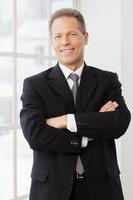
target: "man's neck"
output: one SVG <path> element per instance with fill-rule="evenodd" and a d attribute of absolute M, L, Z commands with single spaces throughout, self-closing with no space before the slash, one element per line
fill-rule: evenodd
<path fill-rule="evenodd" d="M 60 63 L 58 64 L 64 66 L 73 71 L 75 71 L 81 67 L 84 63 L 84 60 L 83 62 L 77 65 L 70 65 L 72 66 L 68 65 L 67 65 Z"/>

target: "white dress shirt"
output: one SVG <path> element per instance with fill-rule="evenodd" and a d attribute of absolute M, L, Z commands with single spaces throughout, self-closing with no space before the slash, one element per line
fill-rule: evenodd
<path fill-rule="evenodd" d="M 69 75 L 72 73 L 76 73 L 79 77 L 78 85 L 79 83 L 80 85 L 81 75 L 83 70 L 84 64 L 84 63 L 76 70 L 74 71 L 65 66 L 60 63 L 59 64 L 59 65 L 65 77 L 70 88 L 71 90 L 72 88 L 74 83 L 72 79 L 68 77 L 70 76 Z M 77 127 L 74 114 L 67 114 L 67 129 L 71 131 L 72 132 L 77 132 Z M 82 141 L 81 145 L 82 147 L 86 147 L 88 143 L 88 138 L 86 137 L 82 137 Z"/>

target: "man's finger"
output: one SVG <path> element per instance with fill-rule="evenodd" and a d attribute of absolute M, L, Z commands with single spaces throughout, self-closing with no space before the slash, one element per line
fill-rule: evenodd
<path fill-rule="evenodd" d="M 101 108 L 99 112 L 106 112 L 111 111 L 115 111 L 115 110 L 118 106 L 117 102 L 113 101 L 115 102 L 110 101 L 108 102 Z"/>

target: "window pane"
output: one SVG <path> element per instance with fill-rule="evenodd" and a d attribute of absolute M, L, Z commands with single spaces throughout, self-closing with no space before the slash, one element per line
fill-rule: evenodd
<path fill-rule="evenodd" d="M 0 124 L 4 124 L 11 123 L 12 121 L 12 108 L 13 90 L 13 61 L 12 59 L 4 58 L 0 57 Z"/>
<path fill-rule="evenodd" d="M 22 132 L 19 128 L 17 135 L 18 140 L 18 155 L 17 159 L 18 175 L 18 197 L 29 194 L 31 178 L 30 177 L 31 170 L 32 164 L 32 152 L 28 144 L 23 136 Z"/>
<path fill-rule="evenodd" d="M 4 200 L 8 200 L 13 198 L 13 134 L 12 130 L 8 130 L 3 128 L 0 125 L 0 199 Z"/>
<path fill-rule="evenodd" d="M 0 198 L 4 200 L 13 198 L 13 136 L 12 129 L 8 128 L 11 124 L 12 120 L 11 121 L 12 116 L 12 112 L 13 82 L 13 60 L 11 59 L 0 57 L 0 164 Z M 7 123 L 8 125 L 8 127 L 7 127 Z"/>
<path fill-rule="evenodd" d="M 48 6 L 49 0 L 23 0 L 24 1 L 18 0 L 18 31 L 17 29 L 18 35 L 18 51 L 20 52 L 37 54 L 48 55 Z"/>
<path fill-rule="evenodd" d="M 18 195 L 21 196 L 25 195 L 29 193 L 30 181 L 31 181 L 30 176 L 32 164 L 32 151 L 29 146 L 24 137 L 21 130 L 18 130 L 18 135 L 17 133 L 18 139 Z M 22 93 L 23 82 L 24 78 L 31 76 L 40 72 L 43 71 L 48 68 L 48 61 L 36 59 L 18 59 L 18 82 L 17 90 L 18 88 L 18 104 L 17 102 L 18 108 L 18 113 L 20 113 L 21 105 L 20 97 Z M 19 115 L 18 117 L 18 123 L 19 121 Z"/>
<path fill-rule="evenodd" d="M 13 9 L 12 11 L 13 5 L 13 1 L 11 0 L 1 0 L 0 3 L 0 51 L 11 51 L 13 50 L 13 46 L 12 29 L 12 18 L 13 14 L 12 13 Z"/>

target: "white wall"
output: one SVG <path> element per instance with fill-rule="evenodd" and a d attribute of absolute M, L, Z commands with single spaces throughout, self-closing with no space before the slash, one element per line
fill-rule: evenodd
<path fill-rule="evenodd" d="M 121 13 L 120 0 L 115 1 L 115 0 L 110 1 L 104 0 L 96 1 L 98 0 L 83 0 L 85 1 L 81 1 L 81 10 L 85 18 L 87 26 L 87 29 L 90 35 L 90 38 L 88 46 L 86 49 L 86 60 L 87 60 L 89 64 L 102 68 L 109 70 L 116 71 L 120 74 L 121 74 Z"/>
<path fill-rule="evenodd" d="M 122 0 L 122 78 L 123 84 L 124 94 L 127 98 L 127 102 L 132 113 L 133 113 L 133 88 L 132 90 L 133 80 L 133 1 L 131 0 Z M 133 154 L 132 156 L 133 150 L 133 123 L 131 123 L 129 128 L 128 133 L 122 141 L 122 158 L 121 160 L 123 173 L 122 177 L 124 190 L 126 200 L 133 200 Z"/>
<path fill-rule="evenodd" d="M 131 112 L 133 111 L 133 104 L 132 106 L 133 98 L 133 92 L 131 92 L 132 77 L 133 71 L 133 49 L 132 51 L 133 43 L 133 16 L 132 12 L 133 8 L 133 0 L 110 0 L 112 1 L 102 0 L 99 1 L 95 0 L 84 0 L 80 2 L 80 9 L 84 16 L 87 25 L 87 29 L 90 35 L 90 40 L 85 52 L 85 59 L 89 65 L 92 65 L 103 69 L 117 72 L 122 83 L 123 89 L 123 93 L 129 108 L 130 108 Z M 126 134 L 117 143 L 117 150 L 119 162 L 121 170 L 122 178 L 121 176 L 124 192 L 125 200 L 133 200 L 133 156 L 131 155 L 133 151 L 132 149 L 133 143 L 133 124 L 131 124 Z"/>

